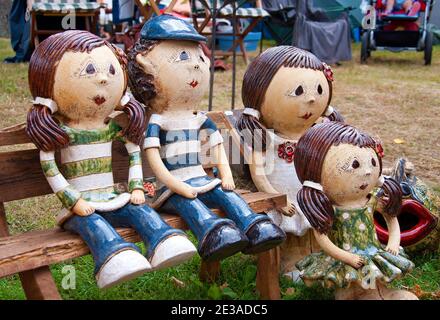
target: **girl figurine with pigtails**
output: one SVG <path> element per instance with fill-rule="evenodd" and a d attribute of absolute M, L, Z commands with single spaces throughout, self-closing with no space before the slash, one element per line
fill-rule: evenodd
<path fill-rule="evenodd" d="M 343 121 L 342 117 L 331 106 L 333 74 L 331 68 L 311 53 L 292 46 L 279 46 L 268 49 L 256 58 L 248 67 L 244 76 L 242 90 L 242 97 L 245 109 L 237 123 L 237 127 L 251 151 L 249 166 L 252 179 L 259 191 L 286 194 L 288 199 L 288 206 L 280 210 L 274 210 L 268 213 L 276 224 L 280 226 L 288 235 L 285 243 L 281 245 L 281 271 L 296 281 L 299 275 L 294 264 L 305 255 L 312 252 L 312 237 L 309 231 L 310 226 L 297 204 L 296 196 L 301 186 L 295 171 L 294 159 L 297 141 L 307 130 L 322 118 L 326 121 Z"/>
<path fill-rule="evenodd" d="M 312 227 L 314 235 L 323 251 L 310 254 L 296 264 L 306 285 L 317 282 L 327 287 L 336 288 L 336 299 L 378 299 L 392 300 L 396 299 L 411 300 L 418 299 L 415 295 L 407 291 L 386 288 L 385 284 L 391 282 L 412 270 L 414 266 L 400 247 L 400 229 L 397 217 L 400 211 L 402 194 L 399 184 L 393 179 L 382 176 L 382 163 L 383 151 L 381 145 L 367 134 L 351 126 L 336 122 L 329 122 L 316 125 L 307 131 L 297 143 L 294 160 L 297 175 L 303 186 L 297 196 L 299 206 Z M 389 232 L 389 239 L 386 247 L 382 247 L 376 234 L 373 218 L 375 212 L 382 214 L 387 224 Z M 381 188 L 379 192 L 374 189 Z"/>
<path fill-rule="evenodd" d="M 188 259 L 197 251 L 182 231 L 174 229 L 167 225 L 155 211 L 145 204 L 140 145 L 143 141 L 146 123 L 145 111 L 141 104 L 127 95 L 126 57 L 124 53 L 106 41 L 88 32 L 72 30 L 51 36 L 39 45 L 32 56 L 29 67 L 29 86 L 35 102 L 27 117 L 27 133 L 40 151 L 41 165 L 50 187 L 65 207 L 59 217 L 59 223 L 64 228 L 80 235 L 88 246 L 94 258 L 97 283 L 100 288 L 107 288 L 151 270 L 170 266 Z M 127 166 L 129 174 L 128 188 L 114 184 L 112 168 L 112 143 L 117 140 L 124 143 L 129 155 Z M 127 242 L 115 231 L 114 227 L 133 227 L 143 240 L 148 250 L 144 258 L 137 246 Z M 106 121 L 114 110 L 122 110 L 128 116 L 128 124 L 124 129 L 113 120 Z M 55 151 L 60 153 L 60 169 L 55 160 Z"/>

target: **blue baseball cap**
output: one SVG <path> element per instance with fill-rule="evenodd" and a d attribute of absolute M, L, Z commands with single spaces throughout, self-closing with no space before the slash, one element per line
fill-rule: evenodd
<path fill-rule="evenodd" d="M 198 33 L 193 26 L 186 21 L 169 14 L 163 14 L 150 19 L 144 24 L 140 34 L 142 39 L 149 40 L 183 40 L 199 42 L 201 41 L 206 42 L 206 38 Z"/>

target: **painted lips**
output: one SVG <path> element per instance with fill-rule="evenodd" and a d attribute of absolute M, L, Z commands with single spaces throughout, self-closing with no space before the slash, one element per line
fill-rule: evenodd
<path fill-rule="evenodd" d="M 106 100 L 104 97 L 100 96 L 95 96 L 93 99 L 96 104 L 98 105 L 102 105 Z"/>
<path fill-rule="evenodd" d="M 191 80 L 193 81 L 188 84 L 193 88 L 194 88 L 199 84 L 198 81 L 194 80 Z"/>
<path fill-rule="evenodd" d="M 431 214 L 428 209 L 418 202 L 412 199 L 403 201 L 400 215 L 398 216 L 401 232 L 401 245 L 405 247 L 418 243 L 420 241 L 430 234 L 436 227 L 439 222 L 437 217 Z M 381 243 L 386 244 L 388 240 L 388 232 L 386 224 L 379 214 L 375 213 L 374 216 L 374 221 L 378 237 Z"/>
<path fill-rule="evenodd" d="M 303 120 L 307 120 L 314 114 L 309 112 L 305 114 L 304 115 L 299 117 L 300 118 L 305 119 Z"/>

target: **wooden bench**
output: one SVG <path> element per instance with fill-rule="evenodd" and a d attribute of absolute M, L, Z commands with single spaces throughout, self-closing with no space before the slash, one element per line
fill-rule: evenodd
<path fill-rule="evenodd" d="M 0 278 L 12 275 L 19 274 L 25 294 L 28 299 L 60 299 L 59 293 L 48 266 L 88 254 L 89 250 L 81 238 L 74 234 L 57 227 L 49 230 L 33 231 L 10 236 L 5 213 L 4 202 L 18 200 L 45 195 L 52 193 L 40 167 L 38 150 L 31 145 L 26 149 L 0 152 Z M 258 267 L 256 283 L 261 299 L 280 299 L 279 278 L 279 249 L 275 248 L 258 255 Z M 277 195 L 258 192 L 254 193 L 242 190 L 239 192 L 255 212 L 262 212 L 275 208 L 286 206 L 286 195 Z M 15 126 L 0 130 L 0 147 L 14 146 L 10 149 L 18 149 L 17 145 L 31 143 L 24 130 L 25 124 Z M 123 144 L 113 143 L 113 169 L 115 182 L 122 182 L 127 181 L 128 171 L 128 156 Z M 220 262 L 202 262 L 200 272 L 201 279 L 205 281 L 215 281 L 220 271 Z M 182 219 L 175 215 L 161 214 L 166 222 L 176 228 L 187 230 L 187 226 Z M 140 238 L 132 229 L 124 228 L 116 229 L 125 240 L 132 242 L 139 242 Z M 221 113 L 210 113 L 209 116 L 222 128 L 228 127 L 227 118 Z M 144 158 L 143 170 L 145 176 L 151 176 L 152 172 Z"/>

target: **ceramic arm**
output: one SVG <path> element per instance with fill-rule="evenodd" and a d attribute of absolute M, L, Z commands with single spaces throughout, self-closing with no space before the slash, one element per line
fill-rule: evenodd
<path fill-rule="evenodd" d="M 145 198 L 143 182 L 142 161 L 140 151 L 140 147 L 132 142 L 126 142 L 125 145 L 127 150 L 129 154 L 129 169 L 128 188 L 131 193 L 131 202 L 134 204 L 141 204 L 145 202 Z"/>
<path fill-rule="evenodd" d="M 197 194 L 192 187 L 174 177 L 169 171 L 164 164 L 160 156 L 159 149 L 157 148 L 146 148 L 146 156 L 152 170 L 158 179 L 168 187 L 172 191 L 184 197 L 189 198 L 196 198 Z"/>
<path fill-rule="evenodd" d="M 72 186 L 71 186 L 59 170 L 55 160 L 55 151 L 50 152 L 40 151 L 40 162 L 45 176 L 51 188 L 66 209 L 70 210 L 76 214 L 83 216 L 89 215 L 94 212 L 94 208 L 81 198 L 81 193 Z"/>
<path fill-rule="evenodd" d="M 279 193 L 271 184 L 267 178 L 265 174 L 264 167 L 264 160 L 261 152 L 253 151 L 252 156 L 252 160 L 249 166 L 250 171 L 252 179 L 255 185 L 259 191 L 269 193 L 275 194 Z"/>
<path fill-rule="evenodd" d="M 383 207 L 384 205 L 383 200 L 382 202 L 379 198 L 376 210 L 381 213 L 384 218 L 387 225 L 388 232 L 389 236 L 388 242 L 385 250 L 395 255 L 397 255 L 399 251 L 400 243 L 400 228 L 399 223 L 397 217 L 393 217 L 386 213 Z"/>
<path fill-rule="evenodd" d="M 220 177 L 222 181 L 222 186 L 224 189 L 231 190 L 235 189 L 235 185 L 232 174 L 224 147 L 223 143 L 220 143 L 214 146 L 213 146 L 211 150 L 213 154 L 214 159 L 214 163 L 215 163 L 219 171 Z"/>
<path fill-rule="evenodd" d="M 269 193 L 276 194 L 281 193 L 275 189 L 271 184 L 268 179 L 265 173 L 264 166 L 264 160 L 261 152 L 257 151 L 253 151 L 252 156 L 252 160 L 249 166 L 250 171 L 252 179 L 255 185 L 259 191 Z M 281 209 L 283 214 L 288 216 L 292 216 L 295 212 L 295 207 L 290 199 L 288 199 L 288 205 Z"/>
<path fill-rule="evenodd" d="M 344 250 L 338 247 L 329 239 L 327 235 L 322 234 L 315 230 L 313 230 L 315 238 L 322 250 L 330 256 L 337 260 L 339 260 L 354 267 L 354 268 L 358 268 L 362 266 L 364 262 L 363 261 L 362 257 Z"/>

